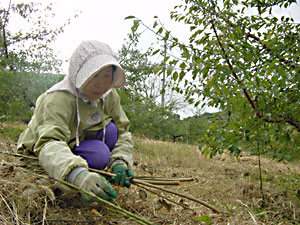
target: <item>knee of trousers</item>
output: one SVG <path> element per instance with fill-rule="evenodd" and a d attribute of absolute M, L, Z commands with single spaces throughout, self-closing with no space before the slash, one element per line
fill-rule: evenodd
<path fill-rule="evenodd" d="M 118 130 L 115 124 L 111 121 L 106 127 L 105 142 L 105 144 L 109 147 L 110 151 L 112 151 L 118 139 Z M 103 129 L 101 129 L 97 134 L 95 139 L 97 139 L 102 140 L 103 136 Z"/>
<path fill-rule="evenodd" d="M 80 156 L 86 160 L 90 168 L 99 169 L 103 169 L 108 165 L 110 157 L 110 151 L 107 145 L 102 142 L 103 141 L 97 140 L 88 140 L 80 142 L 79 146 L 75 146 L 73 150 L 73 153 Z"/>

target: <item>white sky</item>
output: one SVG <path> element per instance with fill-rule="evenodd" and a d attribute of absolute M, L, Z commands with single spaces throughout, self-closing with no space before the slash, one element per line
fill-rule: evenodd
<path fill-rule="evenodd" d="M 54 6 L 57 19 L 58 17 L 57 25 L 59 25 L 78 12 L 79 17 L 72 20 L 71 24 L 67 26 L 64 33 L 58 36 L 58 38 L 54 46 L 59 51 L 59 55 L 66 59 L 68 59 L 74 50 L 80 43 L 82 40 L 95 39 L 105 42 L 111 46 L 113 50 L 117 52 L 121 47 L 128 33 L 132 24 L 132 20 L 124 20 L 124 18 L 130 15 L 133 15 L 139 18 L 148 25 L 152 25 L 154 16 L 158 16 L 165 25 L 179 36 L 187 35 L 188 27 L 170 20 L 170 13 L 173 9 L 175 5 L 180 5 L 183 1 L 179 0 L 55 0 L 51 1 L 47 0 L 38 0 L 44 3 L 47 2 L 54 2 Z M 280 9 L 272 11 L 277 15 L 281 14 L 292 16 L 295 20 L 300 22 L 300 0 L 298 0 L 298 4 L 288 10 Z"/>
<path fill-rule="evenodd" d="M 83 40 L 95 39 L 106 43 L 110 45 L 112 49 L 116 52 L 120 49 L 132 26 L 133 20 L 124 20 L 124 18 L 130 15 L 133 15 L 143 20 L 148 25 L 152 24 L 154 16 L 158 16 L 162 21 L 170 25 L 175 23 L 170 21 L 170 12 L 176 3 L 180 3 L 180 0 L 97 0 L 57 0 L 55 3 L 59 9 L 56 13 L 57 16 L 65 20 L 76 13 L 79 13 L 79 17 L 73 20 L 70 25 L 66 27 L 65 32 L 59 36 L 55 45 L 59 48 L 62 56 L 68 58 L 79 44 Z"/>

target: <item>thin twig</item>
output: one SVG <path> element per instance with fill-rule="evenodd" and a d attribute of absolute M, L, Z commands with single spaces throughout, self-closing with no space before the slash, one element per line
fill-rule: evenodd
<path fill-rule="evenodd" d="M 17 163 L 10 163 L 2 160 L 0 163 L 2 165 L 15 166 L 22 167 L 26 167 L 29 165 Z"/>
<path fill-rule="evenodd" d="M 21 157 L 31 159 L 38 160 L 38 158 L 34 156 L 30 156 L 16 153 L 6 152 L 0 151 L 1 154 L 5 154 L 13 156 Z"/>
<path fill-rule="evenodd" d="M 220 213 L 220 211 L 214 207 L 203 201 L 197 199 L 191 196 L 190 196 L 176 192 L 175 191 L 164 188 L 148 183 L 147 182 L 136 179 L 132 179 L 131 182 L 134 184 L 142 184 L 149 187 L 161 190 L 166 192 L 171 193 L 184 198 L 194 201 L 203 205 L 210 209 L 214 212 L 216 213 Z M 112 173 L 106 172 L 99 170 L 94 169 L 91 171 L 94 171 L 104 175 L 111 176 L 116 176 L 116 175 Z"/>
<path fill-rule="evenodd" d="M 248 213 L 249 213 L 251 217 L 254 222 L 255 225 L 257 225 L 257 221 L 255 219 L 253 214 L 252 216 L 252 214 L 249 210 Z"/>
<path fill-rule="evenodd" d="M 13 217 L 14 215 L 13 210 L 11 208 L 1 193 L 0 192 L 0 196 L 2 200 L 3 201 L 10 212 Z M 16 220 L 16 223 L 18 223 L 18 220 Z"/>
<path fill-rule="evenodd" d="M 147 182 L 150 183 L 158 185 L 180 185 L 180 181 L 191 181 L 195 179 L 193 178 L 180 178 L 176 179 L 168 178 L 162 178 L 146 177 L 140 180 L 148 179 L 147 180 Z M 29 156 L 15 153 L 7 152 L 0 152 L 0 153 L 20 157 L 24 157 L 30 159 L 38 160 L 38 158 L 33 156 Z M 21 164 L 14 164 L 3 161 L 2 162 L 3 164 L 15 166 L 27 166 L 29 165 Z M 111 177 L 112 175 L 113 174 L 103 171 L 101 171 L 101 174 L 104 175 Z M 97 172 L 99 172 L 99 170 L 94 170 L 93 168 L 89 168 L 89 170 Z"/>
<path fill-rule="evenodd" d="M 44 223 L 46 219 L 47 203 L 46 198 L 44 198 L 45 204 L 44 211 L 43 209 L 43 214 L 42 225 L 46 224 Z"/>
<path fill-rule="evenodd" d="M 236 200 L 236 202 L 238 202 L 245 207 L 249 209 L 249 207 L 244 203 L 240 200 Z"/>
<path fill-rule="evenodd" d="M 171 193 L 176 195 L 193 201 L 201 204 L 210 209 L 214 212 L 216 213 L 220 213 L 220 211 L 214 207 L 205 202 L 195 198 L 191 196 L 186 195 L 181 193 L 175 192 L 175 191 L 164 188 L 150 184 L 146 182 L 140 181 L 142 180 L 137 180 L 133 179 L 133 183 L 143 184 L 143 185 L 158 189 L 166 192 Z"/>
<path fill-rule="evenodd" d="M 11 201 L 10 203 L 11 203 L 13 211 L 14 211 L 14 214 L 13 214 L 15 218 L 16 223 L 15 221 L 15 223 L 18 225 L 20 224 L 19 221 L 21 222 L 21 220 L 19 218 L 18 213 L 18 209 L 15 201 Z"/>
<path fill-rule="evenodd" d="M 192 179 L 190 178 L 174 179 L 170 179 L 164 178 L 162 179 L 151 179 L 146 181 L 149 183 L 159 185 L 180 185 L 180 180 L 187 181 Z M 29 156 L 7 152 L 0 152 L 1 153 L 10 155 L 20 157 L 24 157 L 24 156 L 30 159 L 38 160 L 38 158 L 37 157 Z M 22 167 L 26 167 L 29 165 L 23 164 L 10 163 L 8 162 L 2 161 L 1 164 L 3 165 L 18 166 Z M 111 177 L 113 175 L 102 170 L 101 174 Z M 90 168 L 88 170 L 95 171 L 94 169 Z M 97 169 L 96 172 L 99 172 Z M 144 178 L 147 179 L 149 178 Z M 140 179 L 143 180 L 145 179 Z"/>
<path fill-rule="evenodd" d="M 175 191 L 160 187 L 141 180 L 136 179 L 132 179 L 131 182 L 134 184 L 142 184 L 149 187 L 161 190 L 166 192 L 171 193 L 176 195 L 193 201 L 199 203 L 204 206 L 210 209 L 214 212 L 216 213 L 220 213 L 220 211 L 214 207 L 205 202 L 190 196 L 176 192 Z M 112 177 L 112 176 L 116 176 L 115 174 L 101 170 L 97 170 L 95 169 L 89 168 L 90 171 L 93 171 L 99 173 L 99 174 Z M 72 185 L 71 187 L 78 189 L 78 187 L 64 181 L 58 180 L 59 182 L 66 183 L 67 187 L 68 186 Z M 11 153 L 11 154 L 19 157 L 22 156 L 23 158 L 23 155 L 19 154 L 15 154 Z M 108 203 L 116 207 L 116 206 L 107 201 L 103 200 L 100 198 L 103 201 L 105 201 L 105 203 Z M 87 191 L 82 190 L 81 192 L 85 193 Z M 36 157 L 32 157 L 32 159 L 37 159 Z M 96 197 L 98 196 L 94 195 L 92 196 Z M 3 152 L 6 154 L 9 154 L 5 152 Z M 44 176 L 42 175 L 37 175 L 40 176 Z M 21 169 L 25 170 L 24 168 Z M 0 152 L 0 153 L 4 153 L 2 152 Z"/>
<path fill-rule="evenodd" d="M 146 190 L 147 191 L 159 196 L 160 197 L 165 199 L 171 202 L 184 208 L 187 209 L 194 211 L 194 210 L 182 204 L 178 203 L 173 200 L 162 195 L 150 189 L 149 189 L 142 185 L 138 184 L 135 185 L 141 188 Z"/>
<path fill-rule="evenodd" d="M 180 182 L 179 181 L 175 181 L 171 180 L 170 181 L 164 180 L 149 180 L 145 181 L 145 182 L 157 185 L 180 185 Z M 115 174 L 105 171 L 101 170 L 93 169 L 94 168 L 89 168 L 90 171 L 96 172 L 101 174 L 102 175 L 109 177 L 115 176 Z M 134 180 L 137 180 L 137 178 L 134 178 Z M 138 180 L 142 180 L 143 181 L 142 179 L 138 179 Z"/>
<path fill-rule="evenodd" d="M 54 178 L 51 178 L 47 176 L 39 174 L 37 174 L 33 172 L 23 168 L 19 168 L 22 170 L 26 172 L 42 178 L 47 179 L 54 180 L 63 184 L 80 192 L 90 196 L 94 198 L 98 201 L 102 203 L 106 204 L 114 209 L 119 213 L 124 215 L 124 214 L 128 216 L 132 219 L 141 224 L 145 224 L 152 225 L 154 224 L 142 218 L 137 215 L 130 212 L 116 205 L 115 205 L 108 201 L 103 199 L 91 192 L 86 191 L 77 187 L 77 186 L 62 180 L 58 180 Z"/>
<path fill-rule="evenodd" d="M 161 177 L 145 176 L 136 176 L 135 179 L 146 180 L 147 180 L 148 183 L 150 181 L 148 180 L 164 181 L 178 181 L 182 182 L 191 181 L 195 181 L 195 178 L 194 177 L 184 178 L 165 178 Z"/>
<path fill-rule="evenodd" d="M 157 185 L 178 185 L 182 184 L 178 181 L 171 181 L 173 180 L 169 181 L 163 181 L 155 180 L 151 180 L 137 179 L 148 183 L 149 183 Z M 137 180 L 136 177 L 135 179 Z"/>

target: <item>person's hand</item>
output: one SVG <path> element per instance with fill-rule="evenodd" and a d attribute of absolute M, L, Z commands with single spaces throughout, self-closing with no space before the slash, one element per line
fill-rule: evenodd
<path fill-rule="evenodd" d="M 113 188 L 104 177 L 99 174 L 92 172 L 84 171 L 80 173 L 79 173 L 76 178 L 74 182 L 75 185 L 82 189 L 86 191 L 91 192 L 100 197 L 103 199 L 110 201 L 112 198 L 116 198 L 117 194 Z M 92 197 L 88 195 L 81 193 L 83 200 L 90 203 L 91 202 L 95 201 L 95 198 Z"/>
<path fill-rule="evenodd" d="M 110 178 L 110 183 L 111 183 L 118 186 L 124 187 L 124 186 L 128 188 L 132 185 L 131 184 L 127 177 L 127 176 L 133 178 L 134 178 L 134 174 L 132 170 L 125 166 L 120 164 L 117 164 L 112 167 L 112 173 L 116 174 L 116 176 Z"/>

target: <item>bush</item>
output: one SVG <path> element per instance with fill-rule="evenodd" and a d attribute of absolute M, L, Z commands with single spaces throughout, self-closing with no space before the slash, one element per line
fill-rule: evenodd
<path fill-rule="evenodd" d="M 28 121 L 32 114 L 31 108 L 34 107 L 37 97 L 54 84 L 61 80 L 63 77 L 62 75 L 42 74 L 29 73 L 25 72 L 19 73 L 15 72 L 1 71 L 0 74 L 0 100 L 2 104 L 0 104 L 0 120 L 10 120 L 14 121 L 17 120 Z"/>

